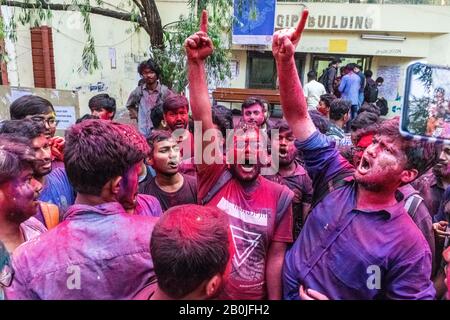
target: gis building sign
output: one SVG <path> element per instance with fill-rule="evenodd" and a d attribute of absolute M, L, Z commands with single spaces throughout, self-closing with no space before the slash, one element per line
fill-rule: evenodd
<path fill-rule="evenodd" d="M 329 15 L 310 15 L 308 19 L 307 28 L 312 29 L 328 29 L 351 30 L 371 30 L 373 27 L 373 20 L 371 17 L 359 16 L 351 16 Z M 295 27 L 299 21 L 299 14 L 278 14 L 276 17 L 276 28 Z"/>

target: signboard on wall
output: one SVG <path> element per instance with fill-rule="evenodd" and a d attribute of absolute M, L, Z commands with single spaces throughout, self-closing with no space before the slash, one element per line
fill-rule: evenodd
<path fill-rule="evenodd" d="M 56 119 L 58 123 L 57 128 L 57 135 L 63 135 L 62 131 L 74 124 L 79 116 L 79 104 L 78 95 L 76 92 L 67 90 L 45 89 L 41 88 L 31 88 L 7 86 L 0 86 L 0 121 L 3 120 L 9 119 L 9 108 L 13 101 L 25 95 L 36 95 L 45 98 L 51 102 L 55 109 L 56 115 Z"/>
<path fill-rule="evenodd" d="M 233 28 L 232 43 L 242 45 L 266 45 L 270 44 L 274 30 L 276 0 L 264 0 L 244 1 L 234 0 L 234 12 L 235 20 L 233 24 Z"/>

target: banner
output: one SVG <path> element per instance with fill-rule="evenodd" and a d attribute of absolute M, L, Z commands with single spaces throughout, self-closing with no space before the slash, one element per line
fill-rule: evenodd
<path fill-rule="evenodd" d="M 244 0 L 234 0 L 234 14 L 235 20 L 233 24 L 233 30 L 232 43 L 242 45 L 265 45 L 270 44 L 274 30 L 275 11 L 276 5 L 276 0 L 252 0 L 248 1 Z"/>

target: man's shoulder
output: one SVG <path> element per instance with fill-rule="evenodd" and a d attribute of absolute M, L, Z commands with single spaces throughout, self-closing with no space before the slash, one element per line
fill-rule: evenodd
<path fill-rule="evenodd" d="M 191 175 L 187 174 L 181 173 L 183 177 L 183 178 L 187 184 L 191 186 L 195 186 L 196 188 L 197 184 L 197 180 L 196 176 Z"/>
<path fill-rule="evenodd" d="M 285 194 L 291 194 L 292 192 L 287 186 L 270 180 L 264 176 L 260 176 L 259 178 L 260 180 L 260 184 L 259 188 L 263 190 L 271 190 L 265 195 L 269 196 L 280 197 L 280 195 Z"/>
<path fill-rule="evenodd" d="M 147 204 L 148 206 L 152 206 L 158 203 L 159 202 L 157 198 L 152 195 L 146 194 L 138 194 L 136 199 L 139 204 Z"/>

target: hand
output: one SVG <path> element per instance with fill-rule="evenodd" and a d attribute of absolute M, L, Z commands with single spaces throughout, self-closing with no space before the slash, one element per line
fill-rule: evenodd
<path fill-rule="evenodd" d="M 446 221 L 439 221 L 441 222 L 433 223 L 433 229 L 435 233 L 435 235 L 441 238 L 444 238 L 450 236 L 450 232 L 447 232 L 445 231 L 448 224 L 448 222 Z"/>
<path fill-rule="evenodd" d="M 213 53 L 213 45 L 211 39 L 207 36 L 208 24 L 208 20 L 207 11 L 203 9 L 200 25 L 200 30 L 193 35 L 186 39 L 184 44 L 187 55 L 188 61 L 203 61 L 209 56 Z"/>
<path fill-rule="evenodd" d="M 130 119 L 133 120 L 137 120 L 138 118 L 138 112 L 136 108 L 132 107 L 130 107 L 129 109 L 128 107 L 129 115 Z"/>
<path fill-rule="evenodd" d="M 307 8 L 305 8 L 302 13 L 301 19 L 296 28 L 285 29 L 275 32 L 273 36 L 272 49 L 273 55 L 276 60 L 286 61 L 290 59 L 294 55 L 296 46 L 297 46 L 301 37 L 303 31 L 305 27 L 309 12 Z"/>
<path fill-rule="evenodd" d="M 296 189 L 295 188 L 294 193 L 293 203 L 300 203 L 302 202 L 303 194 L 302 196 L 302 191 L 300 189 Z"/>
<path fill-rule="evenodd" d="M 51 148 L 51 151 L 52 161 L 56 159 L 56 160 L 63 161 L 64 159 L 64 153 L 65 139 L 62 137 L 55 136 L 49 140 L 49 144 Z"/>
<path fill-rule="evenodd" d="M 306 292 L 301 284 L 299 291 L 299 295 L 301 300 L 330 300 L 328 297 L 314 290 L 310 289 L 307 289 Z"/>

